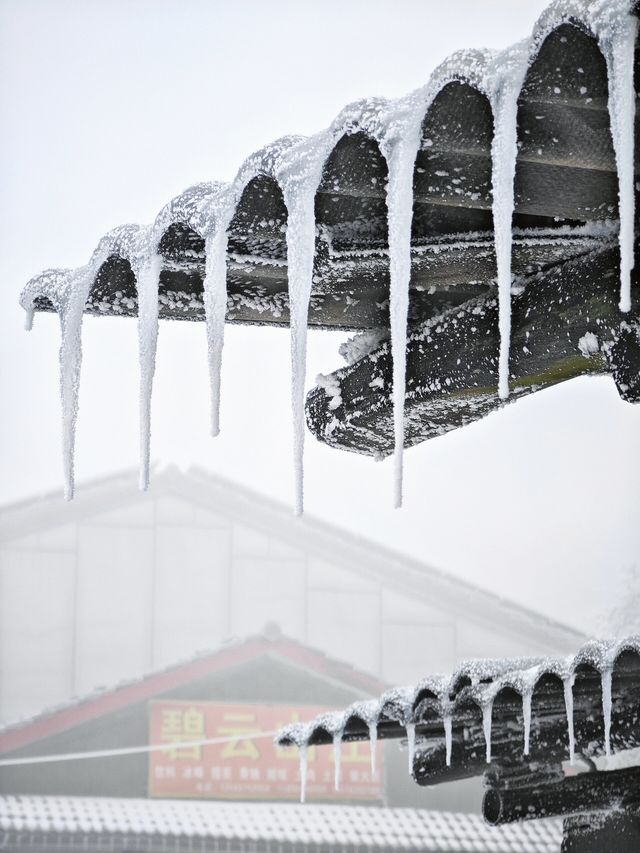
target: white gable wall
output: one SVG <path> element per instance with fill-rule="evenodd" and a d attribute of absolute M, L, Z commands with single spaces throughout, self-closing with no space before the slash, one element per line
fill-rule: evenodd
<path fill-rule="evenodd" d="M 496 624 L 492 627 L 470 623 L 468 613 L 430 603 L 404 592 L 394 576 L 382 583 L 313 551 L 311 546 L 295 545 L 250 523 L 252 518 L 230 519 L 178 497 L 141 495 L 124 508 L 98 510 L 72 524 L 42 531 L 39 535 L 4 541 L 0 550 L 0 717 L 4 722 L 40 711 L 43 707 L 193 656 L 197 651 L 217 647 L 224 639 L 258 633 L 271 621 L 286 634 L 394 684 L 411 682 L 431 672 L 449 670 L 464 657 L 532 653 L 539 651 Z"/>

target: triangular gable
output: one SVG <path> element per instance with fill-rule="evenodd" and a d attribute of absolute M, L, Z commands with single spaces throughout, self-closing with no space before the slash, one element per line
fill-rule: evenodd
<path fill-rule="evenodd" d="M 27 535 L 51 526 L 78 522 L 113 508 L 170 495 L 181 499 L 233 522 L 240 522 L 302 551 L 310 551 L 353 574 L 359 575 L 425 604 L 443 607 L 471 624 L 484 626 L 495 632 L 531 643 L 539 652 L 546 649 L 551 653 L 568 652 L 586 638 L 578 631 L 417 560 L 307 515 L 293 520 L 290 507 L 202 469 L 192 468 L 184 474 L 172 466 L 156 473 L 150 491 L 142 494 L 136 489 L 137 475 L 132 471 L 92 481 L 79 488 L 77 500 L 68 505 L 58 493 L 0 509 L 0 542 Z"/>

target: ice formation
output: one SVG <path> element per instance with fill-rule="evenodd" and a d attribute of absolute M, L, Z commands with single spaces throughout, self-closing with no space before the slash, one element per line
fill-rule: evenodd
<path fill-rule="evenodd" d="M 529 755 L 530 747 L 531 718 L 532 716 L 532 691 L 528 689 L 522 694 L 523 718 L 524 740 L 524 746 L 523 751 L 525 756 Z"/>
<path fill-rule="evenodd" d="M 415 754 L 431 736 L 422 726 L 431 727 L 434 722 L 432 709 L 436 708 L 444 730 L 446 767 L 451 766 L 453 751 L 453 729 L 457 708 L 468 707 L 469 700 L 478 707 L 486 748 L 486 762 L 492 762 L 492 723 L 496 698 L 506 689 L 517 692 L 521 696 L 523 727 L 523 756 L 529 756 L 533 697 L 544 678 L 553 676 L 561 681 L 567 721 L 569 761 L 574 762 L 575 751 L 573 686 L 578 668 L 586 667 L 600 674 L 602 694 L 603 743 L 586 745 L 586 755 L 611 754 L 611 731 L 613 707 L 612 690 L 613 674 L 621 655 L 631 652 L 640 657 L 640 634 L 617 641 L 590 641 L 574 655 L 567 658 L 508 659 L 471 661 L 461 664 L 451 675 L 425 678 L 413 687 L 393 689 L 366 703 L 357 703 L 346 710 L 320 716 L 312 722 L 292 725 L 278 732 L 277 742 L 284 746 L 296 745 L 300 750 L 302 758 L 318 730 L 331 731 L 335 750 L 337 732 L 341 739 L 346 719 L 356 719 L 362 722 L 362 738 L 369 738 L 373 754 L 380 724 L 393 722 L 406 733 L 408 753 L 408 771 L 412 774 Z M 435 732 L 431 735 L 441 741 L 442 734 Z M 425 690 L 431 698 L 424 703 Z"/>
<path fill-rule="evenodd" d="M 210 395 L 211 419 L 210 426 L 211 436 L 219 435 L 220 409 L 221 368 L 227 300 L 226 269 L 227 241 L 227 228 L 218 226 L 206 238 L 206 269 L 203 285 L 210 381 Z"/>
<path fill-rule="evenodd" d="M 415 751 L 415 724 L 410 722 L 405 725 L 407 740 L 408 766 L 408 771 L 410 775 L 413 773 L 413 766 Z"/>
<path fill-rule="evenodd" d="M 149 484 L 151 417 L 151 399 L 156 357 L 158 330 L 158 290 L 162 259 L 155 251 L 141 267 L 138 277 L 138 320 L 140 379 L 140 488 L 146 490 Z"/>
<path fill-rule="evenodd" d="M 590 6 L 590 26 L 597 37 L 606 62 L 609 93 L 609 116 L 618 177 L 620 231 L 619 235 L 620 253 L 620 308 L 624 313 L 631 310 L 631 272 L 634 266 L 634 222 L 635 218 L 634 135 L 636 96 L 634 85 L 634 69 L 635 49 L 638 30 L 638 18 L 630 13 L 631 6 L 628 0 L 598 0 Z"/>
<path fill-rule="evenodd" d="M 451 766 L 452 752 L 452 714 L 447 712 L 443 717 L 443 722 L 445 737 L 445 759 L 447 768 Z"/>
<path fill-rule="evenodd" d="M 148 482 L 151 395 L 157 338 L 158 286 L 164 260 L 160 247 L 162 238 L 172 224 L 187 224 L 205 241 L 204 302 L 211 390 L 211 432 L 219 433 L 220 381 L 227 296 L 228 231 L 246 189 L 255 178 L 269 178 L 281 189 L 287 212 L 286 239 L 291 341 L 291 393 L 295 513 L 303 510 L 304 400 L 308 315 L 313 281 L 316 235 L 314 202 L 328 158 L 342 137 L 359 132 L 376 142 L 387 165 L 386 205 L 387 209 L 390 284 L 389 305 L 393 372 L 394 504 L 402 503 L 407 328 L 411 266 L 411 240 L 414 168 L 417 152 L 431 141 L 422 139 L 423 121 L 438 94 L 451 82 L 463 83 L 487 97 L 495 122 L 492 145 L 492 204 L 497 272 L 500 342 L 498 369 L 498 394 L 503 399 L 509 395 L 509 355 L 511 340 L 511 254 L 513 237 L 514 179 L 518 149 L 517 122 L 518 100 L 526 75 L 548 35 L 565 23 L 580 26 L 595 35 L 607 67 L 610 126 L 618 177 L 620 268 L 620 308 L 630 311 L 630 275 L 634 260 L 634 54 L 638 25 L 630 0 L 555 0 L 537 21 L 531 38 L 500 53 L 473 50 L 456 53 L 437 68 L 425 86 L 399 100 L 367 99 L 348 105 L 327 129 L 310 138 L 286 137 L 250 155 L 230 184 L 208 183 L 195 185 L 165 206 L 151 227 L 124 226 L 104 238 L 88 265 L 74 272 L 47 272 L 28 283 L 21 298 L 29 329 L 38 298 L 45 298 L 60 315 L 62 338 L 60 357 L 65 493 L 73 496 L 73 456 L 81 362 L 81 324 L 87 298 L 104 261 L 113 256 L 129 261 L 136 276 L 140 335 L 140 404 L 141 486 Z M 339 393 L 332 396 L 337 408 Z"/>
<path fill-rule="evenodd" d="M 377 720 L 374 720 L 368 723 L 369 740 L 370 748 L 370 758 L 371 774 L 374 778 L 376 771 L 376 762 L 377 740 Z"/>
<path fill-rule="evenodd" d="M 334 784 L 336 792 L 340 790 L 341 774 L 342 737 L 343 733 L 342 730 L 338 730 L 333 737 L 334 761 Z"/>
<path fill-rule="evenodd" d="M 573 687 L 575 675 L 572 673 L 563 679 L 563 684 L 567 722 L 569 749 L 569 760 L 571 765 L 574 766 L 575 756 L 575 735 L 574 730 Z"/>
<path fill-rule="evenodd" d="M 600 349 L 600 346 L 598 338 L 593 332 L 587 332 L 578 340 L 578 348 L 583 356 L 587 358 L 598 353 Z"/>
<path fill-rule="evenodd" d="M 497 268 L 500 344 L 498 374 L 498 390 L 500 398 L 505 399 L 509 396 L 509 357 L 511 333 L 511 286 L 512 222 L 515 205 L 514 184 L 518 149 L 517 142 L 517 119 L 518 99 L 528 67 L 528 55 L 522 44 L 498 57 L 500 73 L 492 78 L 493 85 L 489 88 L 494 117 L 494 133 L 491 151 L 492 161 L 492 185 L 494 234 Z"/>
<path fill-rule="evenodd" d="M 306 744 L 301 744 L 299 748 L 299 765 L 300 787 L 300 802 L 304 804 L 306 797 L 306 789 L 308 765 L 308 761 L 307 748 Z"/>
<path fill-rule="evenodd" d="M 482 715 L 483 731 L 485 739 L 486 749 L 486 762 L 490 765 L 492 758 L 492 721 L 493 701 L 489 700 L 482 706 Z"/>
<path fill-rule="evenodd" d="M 607 757 L 611 754 L 611 728 L 612 706 L 612 668 L 608 665 L 603 668 L 601 674 L 602 696 L 602 701 L 604 725 L 604 735 L 605 753 Z"/>

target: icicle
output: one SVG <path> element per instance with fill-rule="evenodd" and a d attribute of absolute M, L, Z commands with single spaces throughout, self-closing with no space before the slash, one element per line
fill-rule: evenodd
<path fill-rule="evenodd" d="M 492 202 L 499 302 L 499 329 L 500 337 L 498 390 L 501 400 L 509 397 L 509 359 L 511 328 L 511 277 L 512 225 L 514 206 L 514 186 L 517 152 L 517 103 L 521 82 L 520 77 L 504 81 L 494 101 L 494 134 L 492 144 Z"/>
<path fill-rule="evenodd" d="M 299 764 L 300 786 L 300 802 L 304 804 L 306 797 L 307 769 L 308 764 L 307 757 L 307 743 L 304 743 L 299 746 Z"/>
<path fill-rule="evenodd" d="M 606 756 L 610 756 L 611 752 L 610 736 L 611 732 L 612 702 L 612 669 L 608 667 L 601 672 L 602 703 L 604 722 L 604 743 Z"/>
<path fill-rule="evenodd" d="M 334 786 L 336 791 L 340 791 L 341 773 L 342 736 L 343 732 L 341 729 L 335 733 L 333 737 L 334 763 Z"/>
<path fill-rule="evenodd" d="M 490 765 L 492 758 L 492 719 L 493 701 L 489 701 L 482 709 L 482 715 L 483 729 L 486 746 L 486 762 Z"/>
<path fill-rule="evenodd" d="M 531 716 L 532 714 L 532 690 L 526 690 L 522 695 L 523 718 L 524 732 L 524 755 L 529 756 L 530 746 Z"/>
<path fill-rule="evenodd" d="M 630 13 L 599 40 L 607 63 L 609 116 L 618 177 L 620 231 L 619 235 L 620 257 L 620 310 L 627 313 L 631 307 L 631 271 L 634 266 L 634 219 L 635 215 L 634 182 L 634 138 L 635 116 L 634 66 L 635 46 L 639 19 Z"/>
<path fill-rule="evenodd" d="M 408 760 L 408 770 L 410 775 L 413 775 L 413 767 L 415 751 L 415 723 L 407 723 L 405 727 L 407 736 Z"/>
<path fill-rule="evenodd" d="M 299 188 L 297 192 L 286 191 L 285 198 L 288 214 L 287 235 L 287 254 L 291 341 L 291 394 L 293 429 L 294 481 L 294 515 L 301 515 L 303 510 L 303 465 L 305 422 L 304 409 L 304 392 L 306 364 L 308 313 L 312 282 L 315 247 L 315 215 L 314 210 L 315 182 Z"/>
<path fill-rule="evenodd" d="M 390 267 L 390 315 L 391 349 L 393 368 L 394 473 L 394 506 L 398 508 L 402 506 L 403 486 L 404 417 L 406 383 L 406 357 L 407 327 L 411 265 L 411 228 L 413 208 L 413 169 L 417 146 L 407 145 L 406 149 L 398 146 L 389 159 L 389 176 L 387 188 L 388 229 Z"/>
<path fill-rule="evenodd" d="M 64 484 L 64 495 L 66 500 L 72 500 L 74 493 L 74 470 L 75 440 L 82 358 L 82 344 L 81 337 L 84 309 L 88 293 L 93 280 L 93 273 L 85 268 L 70 278 L 66 299 L 58 310 L 61 327 L 61 342 L 59 355 L 60 369 L 60 383 L 62 410 L 62 439 Z"/>
<path fill-rule="evenodd" d="M 445 736 L 445 744 L 446 766 L 451 767 L 452 749 L 452 717 L 450 713 L 448 713 L 443 716 L 443 720 Z"/>
<path fill-rule="evenodd" d="M 140 382 L 139 398 L 140 412 L 140 470 L 139 481 L 140 489 L 147 490 L 149 483 L 151 415 L 151 401 L 156 359 L 158 328 L 158 293 L 159 279 L 162 266 L 162 258 L 154 251 L 146 260 L 138 274 L 137 288 L 138 294 L 138 331 Z"/>
<path fill-rule="evenodd" d="M 210 381 L 211 433 L 214 437 L 219 434 L 221 367 L 227 303 L 227 222 L 221 222 L 205 241 L 206 262 L 204 284 L 204 302 Z"/>
<path fill-rule="evenodd" d="M 569 746 L 569 756 L 570 764 L 573 765 L 575 758 L 575 737 L 574 728 L 573 685 L 575 677 L 573 674 L 564 679 L 563 683 L 568 732 Z"/>
<path fill-rule="evenodd" d="M 26 331 L 31 331 L 33 327 L 33 324 L 35 309 L 33 305 L 25 309 L 25 318 L 24 327 Z"/>
<path fill-rule="evenodd" d="M 376 762 L 377 740 L 377 721 L 373 721 L 368 724 L 370 749 L 371 773 L 372 777 L 374 777 L 376 772 Z"/>

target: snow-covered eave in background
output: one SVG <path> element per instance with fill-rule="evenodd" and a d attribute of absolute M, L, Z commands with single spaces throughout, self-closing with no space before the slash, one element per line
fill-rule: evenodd
<path fill-rule="evenodd" d="M 216 435 L 219 429 L 220 376 L 226 305 L 227 230 L 245 189 L 256 176 L 270 177 L 281 188 L 287 210 L 287 255 L 291 334 L 291 390 L 296 514 L 303 510 L 304 384 L 306 360 L 307 320 L 313 275 L 316 230 L 314 201 L 328 157 L 344 134 L 364 133 L 376 142 L 388 166 L 387 201 L 390 272 L 390 324 L 393 367 L 394 451 L 394 503 L 401 505 L 407 329 L 411 259 L 411 235 L 414 163 L 421 144 L 421 126 L 437 95 L 451 82 L 462 82 L 486 96 L 493 112 L 494 130 L 491 150 L 493 211 L 499 304 L 500 351 L 498 392 L 502 399 L 508 397 L 511 318 L 511 259 L 514 180 L 518 147 L 516 120 L 518 98 L 528 70 L 547 37 L 560 26 L 571 23 L 596 37 L 607 66 L 610 122 L 619 183 L 620 308 L 630 310 L 630 273 L 633 266 L 634 212 L 634 51 L 638 23 L 629 0 L 555 0 L 538 19 L 530 38 L 500 53 L 480 50 L 460 51 L 439 65 L 425 86 L 399 100 L 365 99 L 346 106 L 329 128 L 309 138 L 285 137 L 251 154 L 230 184 L 196 184 L 169 203 L 150 227 L 124 226 L 103 238 L 87 266 L 75 271 L 48 271 L 30 281 L 20 297 L 30 326 L 36 297 L 46 297 L 60 316 L 63 333 L 60 353 L 65 495 L 73 495 L 73 458 L 81 359 L 81 329 L 84 306 L 95 277 L 106 258 L 114 255 L 129 262 L 137 280 L 139 308 L 141 487 L 147 488 L 149 464 L 150 406 L 157 341 L 158 313 L 159 241 L 172 223 L 185 223 L 206 241 L 204 296 L 211 392 L 211 432 Z"/>
<path fill-rule="evenodd" d="M 523 713 L 523 755 L 529 755 L 532 697 L 543 680 L 551 676 L 562 681 L 565 699 L 568 737 L 568 759 L 573 763 L 575 748 L 573 725 L 573 685 L 580 668 L 592 668 L 601 678 L 605 754 L 609 756 L 612 707 L 611 690 L 612 678 L 621 655 L 628 651 L 640 657 L 640 634 L 616 641 L 588 641 L 575 655 L 555 658 L 476 660 L 464 662 L 450 674 L 425 677 L 413 686 L 391 689 L 375 699 L 355 703 L 344 710 L 324 714 L 309 722 L 290 725 L 281 730 L 275 741 L 282 746 L 295 746 L 299 749 L 301 765 L 305 763 L 307 750 L 310 745 L 327 738 L 333 741 L 336 754 L 351 721 L 369 732 L 372 762 L 380 726 L 393 721 L 406 730 L 409 753 L 409 772 L 412 772 L 416 730 L 428 711 L 430 723 L 434 714 L 442 721 L 446 746 L 446 765 L 451 765 L 451 730 L 456 711 L 471 702 L 482 712 L 487 762 L 491 762 L 492 708 L 499 694 L 509 689 L 521 697 Z"/>

